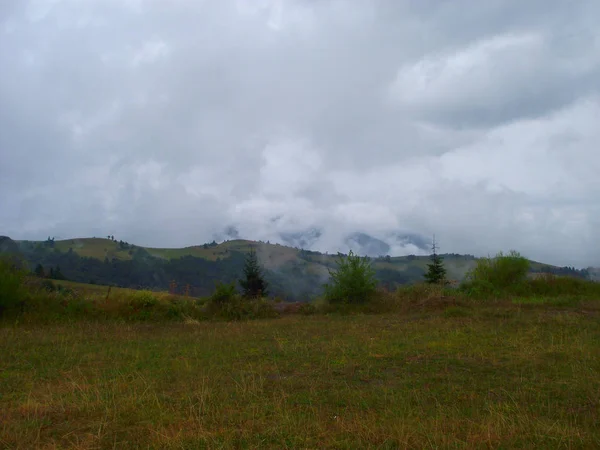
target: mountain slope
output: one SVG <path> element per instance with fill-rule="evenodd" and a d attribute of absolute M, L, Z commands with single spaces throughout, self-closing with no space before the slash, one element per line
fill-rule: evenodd
<path fill-rule="evenodd" d="M 183 290 L 187 284 L 195 295 L 207 295 L 213 292 L 215 281 L 228 282 L 236 281 L 241 275 L 246 253 L 254 246 L 274 295 L 291 300 L 304 300 L 322 293 L 322 286 L 329 279 L 329 270 L 336 267 L 336 256 L 308 250 L 301 250 L 283 245 L 237 239 L 219 243 L 215 242 L 182 248 L 146 248 L 116 240 L 100 238 L 83 238 L 54 241 L 14 241 L 4 237 L 0 243 L 8 251 L 19 251 L 32 267 L 40 263 L 48 270 L 52 267 L 60 266 L 61 271 L 69 280 L 100 284 L 112 284 L 123 287 L 165 289 L 178 285 L 176 289 Z M 384 256 L 371 259 L 376 275 L 381 285 L 392 288 L 396 285 L 422 281 L 429 262 L 428 256 L 410 256 L 399 257 Z M 450 254 L 443 256 L 449 279 L 460 281 L 476 263 L 474 256 Z M 355 234 L 353 238 L 362 251 L 369 248 L 374 255 L 385 249 L 386 244 L 367 235 Z M 532 272 L 560 270 L 532 261 Z M 578 272 L 566 272 L 578 276 Z"/>

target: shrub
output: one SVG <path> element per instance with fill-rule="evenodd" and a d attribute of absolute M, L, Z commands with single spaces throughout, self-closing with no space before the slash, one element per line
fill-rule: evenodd
<path fill-rule="evenodd" d="M 482 296 L 497 295 L 503 291 L 515 290 L 523 286 L 526 280 L 530 265 L 528 260 L 515 251 L 511 251 L 507 256 L 501 252 L 497 254 L 495 258 L 482 258 L 478 259 L 475 267 L 467 274 L 465 283 L 461 286 L 463 290 L 470 295 L 475 296 Z"/>
<path fill-rule="evenodd" d="M 0 261 L 0 316 L 16 310 L 21 309 L 24 304 L 26 293 L 24 287 L 24 283 L 26 272 L 20 268 L 14 261 L 2 258 Z"/>
<path fill-rule="evenodd" d="M 222 283 L 218 282 L 214 292 L 209 298 L 206 310 L 210 316 L 228 320 L 243 320 L 276 317 L 278 314 L 274 308 L 272 303 L 262 298 L 244 297 L 239 294 L 234 283 Z"/>
<path fill-rule="evenodd" d="M 330 271 L 331 282 L 325 285 L 325 298 L 331 304 L 361 304 L 368 303 L 375 296 L 377 284 L 375 277 L 375 273 L 368 258 L 362 258 L 350 251 L 347 257 L 338 253 L 338 266 L 336 271 Z"/>
<path fill-rule="evenodd" d="M 463 293 L 470 297 L 478 298 L 500 297 L 500 292 L 491 282 L 484 280 L 467 280 L 461 284 L 460 289 Z"/>
<path fill-rule="evenodd" d="M 210 302 L 215 304 L 220 305 L 234 301 L 239 295 L 236 289 L 235 282 L 226 283 L 216 282 L 215 292 L 211 296 L 209 300 Z"/>
<path fill-rule="evenodd" d="M 151 291 L 145 290 L 141 290 L 133 293 L 128 299 L 128 303 L 131 308 L 135 310 L 144 309 L 149 309 L 157 305 L 159 302 L 158 298 Z"/>

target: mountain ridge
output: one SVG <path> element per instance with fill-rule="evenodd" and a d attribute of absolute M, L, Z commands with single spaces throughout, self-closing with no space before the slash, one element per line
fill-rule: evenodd
<path fill-rule="evenodd" d="M 197 295 L 208 295 L 213 291 L 215 282 L 230 282 L 239 279 L 246 254 L 252 246 L 256 251 L 265 274 L 272 286 L 274 295 L 293 300 L 307 299 L 321 294 L 323 285 L 329 278 L 329 270 L 335 268 L 337 255 L 267 242 L 236 239 L 177 248 L 164 248 L 144 247 L 111 238 L 78 238 L 40 241 L 0 239 L 4 247 L 13 251 L 17 248 L 32 269 L 39 264 L 47 268 L 58 266 L 66 277 L 74 281 L 112 284 L 123 287 L 167 289 L 174 283 L 190 285 Z M 397 285 L 408 284 L 422 281 L 430 256 L 424 255 L 386 256 L 370 256 L 379 284 L 390 289 Z M 460 282 L 478 259 L 474 255 L 442 254 L 450 279 Z M 531 272 L 541 272 L 545 271 L 583 276 L 584 272 L 531 261 Z M 362 249 L 366 243 L 374 253 L 387 248 L 370 237 L 357 234 L 355 237 Z"/>

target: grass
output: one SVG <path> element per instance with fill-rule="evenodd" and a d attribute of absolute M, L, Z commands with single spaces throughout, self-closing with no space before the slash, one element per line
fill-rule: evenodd
<path fill-rule="evenodd" d="M 46 448 L 280 448 L 598 448 L 600 444 L 600 311 L 597 301 L 588 300 L 558 308 L 543 304 L 469 303 L 378 315 L 289 316 L 274 320 L 233 323 L 220 322 L 160 323 L 77 322 L 70 324 L 36 326 L 4 324 L 0 329 L 0 447 L 15 449 Z"/>
<path fill-rule="evenodd" d="M 161 322 L 183 321 L 191 318 L 198 320 L 210 320 L 205 307 L 206 299 L 171 294 L 164 292 L 118 288 L 65 281 L 43 280 L 33 277 L 25 277 L 22 295 L 18 302 L 4 312 L 3 321 L 31 325 L 52 324 L 85 320 L 129 322 Z"/>
<path fill-rule="evenodd" d="M 129 254 L 129 249 L 120 249 L 118 242 L 103 238 L 80 238 L 76 239 L 72 239 L 56 241 L 54 247 L 62 252 L 67 252 L 70 248 L 74 252 L 83 257 L 89 257 L 104 260 L 105 257 L 109 259 L 129 260 L 133 257 Z"/>
<path fill-rule="evenodd" d="M 540 305 L 557 306 L 559 307 L 578 306 L 582 300 L 576 296 L 545 297 L 543 296 L 535 296 L 531 297 L 516 297 L 512 299 L 513 304 L 526 305 Z"/>
<path fill-rule="evenodd" d="M 103 285 L 82 283 L 64 280 L 51 280 L 57 286 L 63 286 L 72 290 L 79 294 L 87 297 L 88 298 L 100 298 L 104 297 L 108 294 L 109 286 Z M 125 295 L 134 293 L 136 290 L 127 288 L 123 288 L 112 286 L 110 288 L 110 295 Z"/>

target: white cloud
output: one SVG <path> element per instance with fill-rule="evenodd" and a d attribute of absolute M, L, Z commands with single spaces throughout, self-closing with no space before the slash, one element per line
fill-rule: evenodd
<path fill-rule="evenodd" d="M 131 63 L 134 68 L 144 64 L 150 64 L 169 55 L 169 47 L 163 40 L 152 40 L 144 43 L 141 48 L 134 53 Z"/>
<path fill-rule="evenodd" d="M 415 109 L 441 108 L 450 110 L 467 107 L 499 108 L 507 99 L 505 86 L 518 90 L 533 83 L 540 74 L 538 73 L 540 60 L 543 55 L 543 37 L 537 34 L 528 33 L 520 35 L 501 35 L 479 41 L 466 47 L 451 52 L 427 56 L 414 63 L 404 65 L 399 70 L 391 87 L 391 93 L 395 100 L 403 106 Z"/>
<path fill-rule="evenodd" d="M 595 52 L 598 36 L 586 33 L 583 45 L 586 51 L 582 51 L 582 42 L 565 39 L 565 42 L 556 42 L 564 36 L 552 36 L 550 29 L 543 33 L 530 31 L 518 33 L 511 33 L 482 38 L 466 46 L 426 55 L 415 62 L 406 63 L 401 66 L 389 88 L 391 99 L 398 107 L 434 121 L 441 120 L 452 120 L 452 116 L 471 115 L 467 120 L 476 122 L 478 113 L 485 118 L 489 116 L 505 116 L 509 120 L 529 115 L 545 97 L 551 95 L 552 88 L 560 91 L 579 78 L 584 78 L 597 71 L 600 60 Z M 580 88 L 573 86 L 573 94 Z"/>
<path fill-rule="evenodd" d="M 444 177 L 450 180 L 473 184 L 485 182 L 496 188 L 504 188 L 529 195 L 533 198 L 550 200 L 567 196 L 573 200 L 586 196 L 591 190 L 600 195 L 597 175 L 600 171 L 600 157 L 595 144 L 600 138 L 600 130 L 595 124 L 600 123 L 600 103 L 597 97 L 581 101 L 548 116 L 532 120 L 525 120 L 498 127 L 490 131 L 483 139 L 444 155 L 440 159 Z"/>
<path fill-rule="evenodd" d="M 280 231 L 323 230 L 317 249 L 333 251 L 343 248 L 344 235 L 358 230 L 385 238 L 392 230 L 437 235 L 444 250 L 480 254 L 516 248 L 533 258 L 560 264 L 600 264 L 600 251 L 592 232 L 600 225 L 598 127 L 600 120 L 600 36 L 593 20 L 600 12 L 597 2 L 520 1 L 439 3 L 390 0 L 351 3 L 339 0 L 207 1 L 41 0 L 0 5 L 0 153 L 0 231 L 16 238 L 44 238 L 48 235 L 119 235 L 131 242 L 153 245 L 191 245 L 212 239 L 213 234 L 234 223 L 245 237 L 274 241 Z M 415 251 L 398 243 L 394 251 Z"/>
<path fill-rule="evenodd" d="M 268 144 L 263 151 L 264 164 L 259 173 L 261 195 L 262 194 L 268 197 L 289 198 L 300 194 L 314 183 L 322 174 L 319 170 L 322 163 L 319 154 L 305 143 L 287 139 Z"/>

